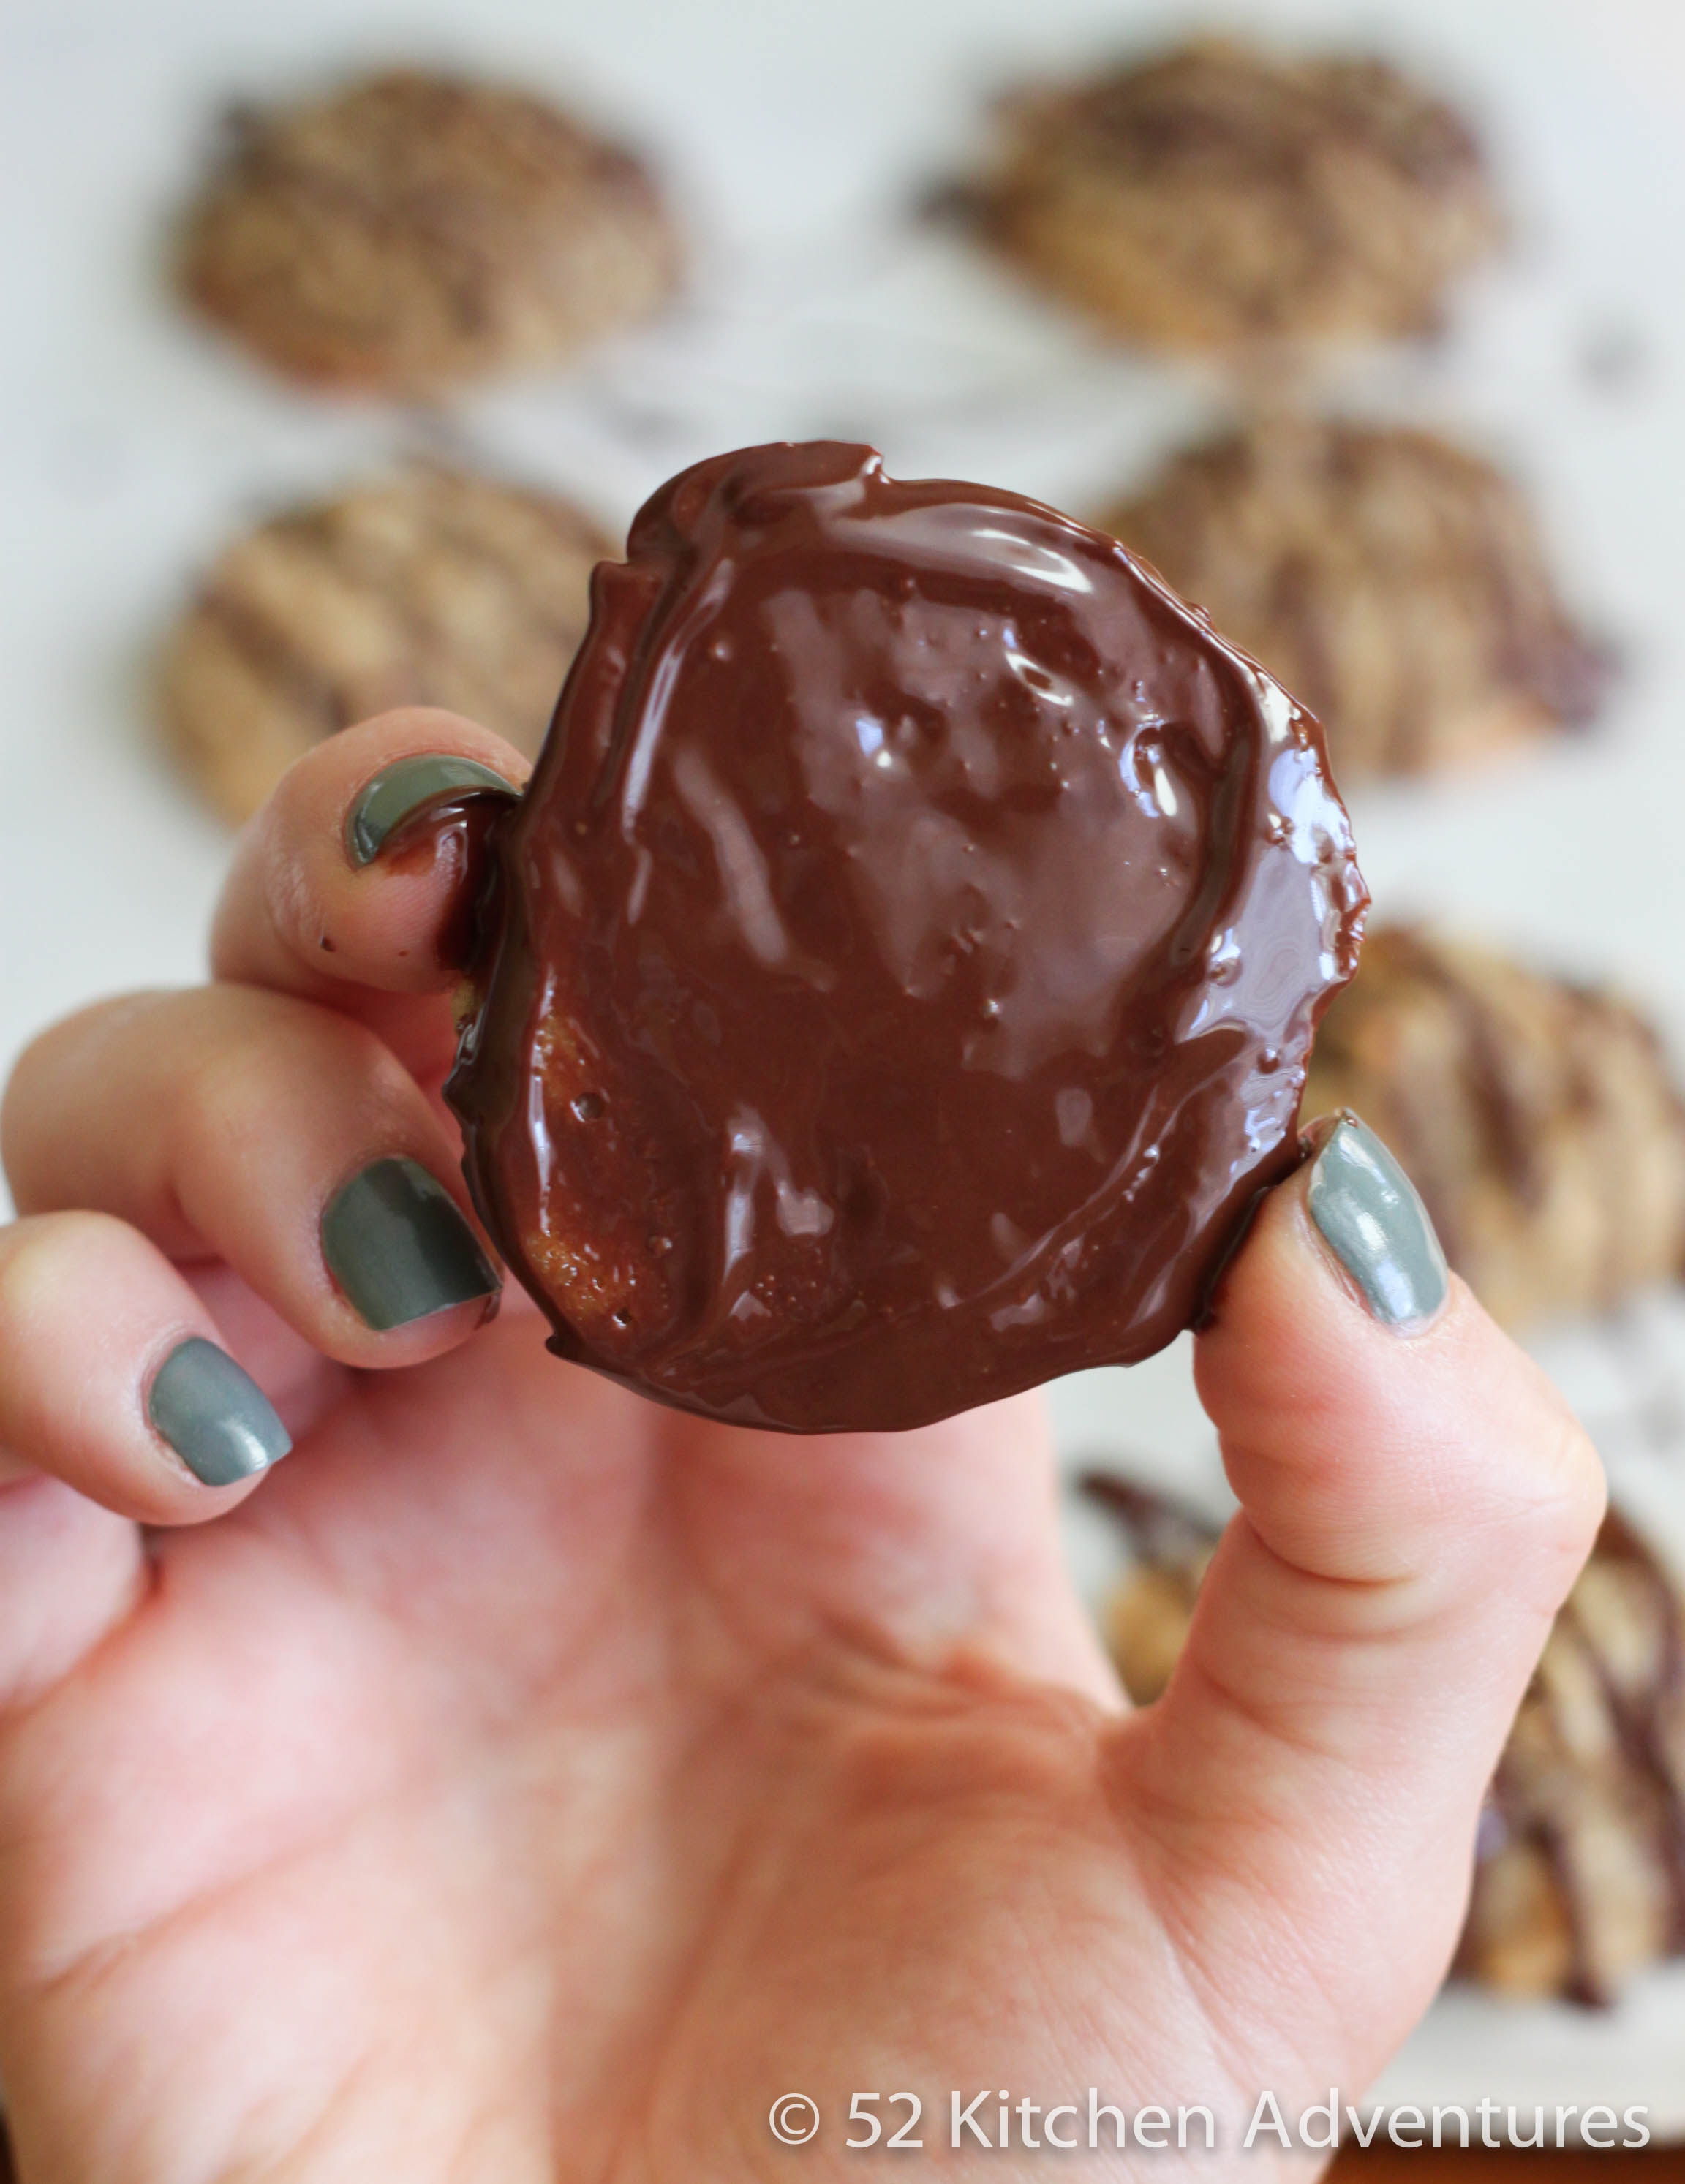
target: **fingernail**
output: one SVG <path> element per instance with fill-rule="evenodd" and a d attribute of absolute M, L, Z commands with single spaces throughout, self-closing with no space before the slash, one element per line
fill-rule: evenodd
<path fill-rule="evenodd" d="M 1434 1318 L 1447 1297 L 1448 1281 L 1445 1256 L 1423 1203 L 1400 1166 L 1379 1138 L 1354 1115 L 1342 1115 L 1314 1156 L 1309 1175 L 1307 1202 L 1312 1219 L 1340 1262 L 1355 1282 L 1373 1315 L 1385 1325 L 1400 1328 L 1422 1324 Z"/>
<path fill-rule="evenodd" d="M 345 827 L 348 853 L 353 865 L 360 868 L 373 861 L 393 832 L 423 805 L 454 791 L 493 788 L 513 796 L 518 793 L 510 782 L 488 767 L 467 759 L 448 754 L 420 754 L 398 760 L 378 773 L 362 789 L 351 805 Z"/>
<path fill-rule="evenodd" d="M 375 1162 L 343 1186 L 326 1208 L 321 1223 L 322 1249 L 329 1269 L 351 1305 L 369 1327 L 384 1332 L 499 1290 L 499 1279 L 450 1195 L 428 1172 L 412 1159 L 394 1157 Z"/>
<path fill-rule="evenodd" d="M 282 1423 L 259 1387 L 230 1355 L 208 1340 L 192 1336 L 173 1349 L 153 1379 L 147 1406 L 148 1421 L 201 1484 L 212 1487 L 229 1485 L 265 1471 L 287 1454 L 293 1444 Z"/>

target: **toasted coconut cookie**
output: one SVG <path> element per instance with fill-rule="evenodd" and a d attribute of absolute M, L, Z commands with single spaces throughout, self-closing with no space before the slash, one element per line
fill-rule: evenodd
<path fill-rule="evenodd" d="M 1278 415 L 1175 455 L 1137 496 L 1112 508 L 1102 521 L 1263 661 L 1323 720 L 1340 777 L 1431 770 L 1480 758 L 1590 719 L 1607 678 L 1607 656 L 1577 629 L 1557 595 L 1531 510 L 1510 482 L 1483 459 L 1423 431 Z"/>
<path fill-rule="evenodd" d="M 1425 1199 L 1450 1260 L 1497 1318 L 1513 1327 L 1610 1306 L 1637 1285 L 1676 1277 L 1685 1265 L 1685 1111 L 1656 1035 L 1633 1010 L 1611 995 L 1536 974 L 1486 950 L 1403 928 L 1371 934 L 1355 982 L 1331 1006 L 1319 1032 L 1303 1102 L 1307 1117 L 1350 1106 L 1391 1145 Z"/>
<path fill-rule="evenodd" d="M 994 167 L 968 198 L 985 232 L 1030 275 L 1132 342 L 1194 349 L 1362 339 L 1418 333 L 1437 324 L 1447 281 L 1495 248 L 1502 227 L 1479 145 L 1464 119 L 1384 62 L 1352 56 L 1292 58 L 1208 38 L 1083 79 L 1033 89 L 1005 103 Z"/>
<path fill-rule="evenodd" d="M 589 571 L 613 549 L 588 518 L 561 498 L 455 471 L 419 465 L 330 500 L 288 510 L 230 543 L 214 565 L 165 645 L 159 691 L 166 731 L 209 799 L 233 820 L 249 816 L 295 759 L 326 735 L 393 705 L 433 704 L 463 712 L 535 754 L 587 621 Z"/>
<path fill-rule="evenodd" d="M 1456 1964 L 1461 1975 L 1517 1997 L 1560 1995 L 1596 2003 L 1612 2003 L 1639 1970 L 1685 1949 L 1685 1599 L 1656 1557 L 1619 1513 L 1609 1515 L 1587 1565 L 1559 1616 L 1502 1755 L 1481 1820 L 1473 1893 Z M 1184 1644 L 1218 1532 L 1201 1514 L 1108 1473 L 1084 1479 L 1088 1494 L 1118 1518 L 1131 1548 L 1131 1565 L 1104 1606 L 1104 1632 L 1126 1691 L 1141 1705 L 1163 1691 Z"/>
<path fill-rule="evenodd" d="M 226 150 L 186 217 L 177 265 L 182 290 L 203 311 L 276 368 L 300 380 L 426 398 L 487 377 L 550 366 L 592 339 L 649 312 L 672 291 L 679 256 L 674 231 L 650 174 L 637 159 L 526 92 L 403 69 L 357 81 L 316 98 L 232 117 Z"/>

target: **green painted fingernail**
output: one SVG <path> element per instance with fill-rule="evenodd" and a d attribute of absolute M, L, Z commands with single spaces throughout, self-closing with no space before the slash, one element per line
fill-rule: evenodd
<path fill-rule="evenodd" d="M 1312 1161 L 1308 1190 L 1308 1209 L 1319 1230 L 1358 1286 L 1373 1316 L 1388 1327 L 1405 1328 L 1424 1324 L 1438 1312 L 1449 1290 L 1447 1262 L 1426 1208 L 1400 1165 L 1377 1136 L 1353 1114 L 1342 1115 Z"/>
<path fill-rule="evenodd" d="M 433 800 L 456 791 L 488 789 L 515 796 L 519 793 L 505 778 L 478 762 L 449 754 L 421 754 L 400 759 L 377 773 L 362 789 L 351 805 L 346 822 L 347 850 L 353 866 L 363 867 L 373 861 L 391 834 L 410 816 Z"/>
<path fill-rule="evenodd" d="M 213 1488 L 232 1485 L 266 1470 L 287 1454 L 293 1444 L 284 1425 L 261 1390 L 231 1356 L 207 1339 L 189 1337 L 170 1353 L 153 1380 L 146 1407 L 150 1424 L 201 1483 Z"/>
<path fill-rule="evenodd" d="M 493 1295 L 500 1287 L 499 1278 L 449 1194 L 422 1166 L 410 1158 L 391 1157 L 372 1163 L 344 1185 L 329 1204 L 321 1220 L 321 1243 L 326 1263 L 349 1302 L 368 1327 L 385 1332 L 468 1301 Z"/>

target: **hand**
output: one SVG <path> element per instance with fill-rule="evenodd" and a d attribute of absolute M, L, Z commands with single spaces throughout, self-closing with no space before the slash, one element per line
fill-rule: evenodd
<path fill-rule="evenodd" d="M 1549 1623 L 1590 1543 L 1601 1503 L 1597 1463 L 1558 1397 L 1457 1284 L 1425 1326 L 1386 1323 L 1440 1295 L 1430 1245 L 1406 1200 L 1362 1199 L 1347 1158 L 1301 1173 L 1264 1206 L 1198 1345 L 1199 1380 L 1240 1499 L 1169 1693 L 1131 1718 L 1061 1568 L 1051 1448 L 1038 1402 L 1020 1399 L 912 1435 L 801 1441 L 719 1428 L 650 1406 L 546 1355 L 539 1316 L 516 1293 L 494 1302 L 437 1092 L 453 1043 L 437 945 L 455 872 L 350 861 L 345 817 L 366 783 L 400 756 L 452 751 L 517 778 L 514 753 L 451 716 L 407 712 L 338 737 L 297 768 L 244 841 L 215 928 L 213 986 L 109 1003 L 50 1031 L 20 1065 L 3 1113 L 5 1161 L 20 1213 L 0 1251 L 0 2064 L 24 2184 L 634 2182 L 856 2174 L 842 2143 L 853 2091 L 920 2092 L 927 2155 L 962 2176 L 1007 2174 L 973 2138 L 946 2152 L 951 2087 L 1028 2101 L 1209 2105 L 1232 2136 L 1266 2086 L 1291 2115 L 1336 2084 L 1353 2099 L 1431 1997 L 1458 1931 L 1479 1799 Z M 817 2101 L 824 2126 L 800 2157 L 774 2142 L 767 2110 L 790 2091 Z M 295 1452 L 264 1471 L 280 1433 L 232 1350 L 288 1423 Z M 1062 2174 L 1130 2173 L 1133 2158 L 1081 2153 Z"/>

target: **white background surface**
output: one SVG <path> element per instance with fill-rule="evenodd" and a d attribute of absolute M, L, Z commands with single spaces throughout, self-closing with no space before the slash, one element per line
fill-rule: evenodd
<path fill-rule="evenodd" d="M 1087 512 L 1213 405 L 1209 387 L 1104 354 L 946 237 L 911 227 L 904 207 L 964 150 L 992 88 L 1203 9 L 1079 0 L 620 0 L 296 1 L 271 10 L 210 0 L 12 0 L 0 28 L 0 158 L 5 176 L 0 462 L 0 1068 L 40 1024 L 98 992 L 194 978 L 228 841 L 153 750 L 144 697 L 148 653 L 198 567 L 233 524 L 438 435 L 569 488 L 617 525 L 673 468 L 731 443 L 824 433 L 876 440 L 896 471 L 979 476 Z M 1361 856 L 1382 912 L 1430 911 L 1647 997 L 1685 1048 L 1684 726 L 1679 603 L 1685 502 L 1685 12 L 1671 0 L 1392 0 L 1232 5 L 1227 22 L 1359 36 L 1426 64 L 1471 104 L 1493 136 L 1517 220 L 1510 262 L 1466 292 L 1446 347 L 1366 367 L 1345 398 L 1451 424 L 1510 460 L 1539 494 L 1572 597 L 1627 655 L 1624 688 L 1596 735 L 1473 781 L 1367 792 L 1353 800 Z M 667 321 L 556 382 L 474 400 L 448 421 L 295 396 L 175 315 L 155 276 L 168 212 L 189 183 L 225 97 L 265 95 L 361 58 L 419 55 L 506 69 L 598 110 L 658 153 L 690 221 L 697 267 L 689 301 Z M 1685 2131 L 1685 1975 L 1668 1975 L 1613 2019 L 1505 2009 L 1468 1994 L 1442 2003 L 1381 2089 L 1392 2099 L 1643 2102 Z M 1642 1499 L 1685 1541 L 1671 1444 L 1638 1396 L 1671 1390 L 1680 1318 L 1659 1306 L 1611 1335 L 1565 1336 L 1551 1352 Z M 1067 1445 L 1209 1466 L 1179 1351 L 1132 1376 L 1091 1376 L 1057 1396 Z"/>

